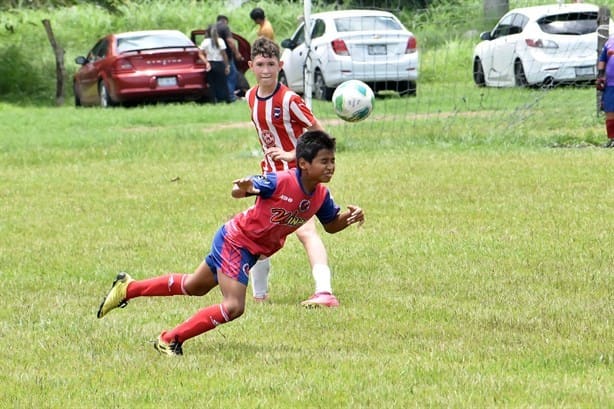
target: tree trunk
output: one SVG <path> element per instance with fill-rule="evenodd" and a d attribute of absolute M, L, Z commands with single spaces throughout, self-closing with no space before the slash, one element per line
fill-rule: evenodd
<path fill-rule="evenodd" d="M 58 45 L 56 41 L 52 30 L 50 21 L 48 19 L 44 19 L 42 22 L 44 26 L 50 43 L 54 52 L 55 57 L 56 61 L 56 97 L 55 101 L 57 106 L 63 105 L 64 101 L 64 78 L 65 74 L 64 59 L 64 50 Z"/>
<path fill-rule="evenodd" d="M 489 27 L 494 25 L 509 9 L 509 0 L 484 0 L 484 6 L 483 6 L 485 22 Z"/>

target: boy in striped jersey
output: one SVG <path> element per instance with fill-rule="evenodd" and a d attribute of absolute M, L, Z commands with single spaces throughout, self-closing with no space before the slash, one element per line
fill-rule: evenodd
<path fill-rule="evenodd" d="M 253 43 L 249 65 L 255 76 L 257 84 L 246 93 L 246 99 L 251 111 L 251 118 L 256 128 L 264 156 L 261 162 L 262 174 L 296 168 L 296 142 L 305 131 L 324 131 L 322 126 L 300 96 L 278 81 L 278 76 L 283 64 L 280 60 L 280 48 L 274 41 L 261 37 Z M 316 229 L 315 222 L 311 219 L 295 232 L 306 250 L 315 282 L 315 293 L 301 304 L 307 307 L 321 306 L 337 307 L 339 302 L 332 292 L 331 275 L 325 247 Z M 254 300 L 263 302 L 268 296 L 268 279 L 270 268 L 270 260 L 262 257 L 250 271 Z"/>

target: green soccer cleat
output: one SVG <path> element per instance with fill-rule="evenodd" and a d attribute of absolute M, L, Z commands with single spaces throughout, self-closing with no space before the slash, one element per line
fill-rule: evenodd
<path fill-rule="evenodd" d="M 165 342 L 162 338 L 162 333 L 154 343 L 154 348 L 159 352 L 166 355 L 171 356 L 179 356 L 183 355 L 182 347 L 182 343 L 181 343 L 176 339 L 169 344 Z"/>
<path fill-rule="evenodd" d="M 116 277 L 112 285 L 111 289 L 106 296 L 100 306 L 97 315 L 100 319 L 110 311 L 116 308 L 124 308 L 128 302 L 126 298 L 128 284 L 134 280 L 126 272 L 120 272 Z"/>

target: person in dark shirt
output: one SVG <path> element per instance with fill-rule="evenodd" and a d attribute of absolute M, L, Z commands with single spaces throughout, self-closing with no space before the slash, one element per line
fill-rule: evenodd
<path fill-rule="evenodd" d="M 216 21 L 216 26 L 219 37 L 225 41 L 226 45 L 226 52 L 228 56 L 230 71 L 226 77 L 230 98 L 230 102 L 234 102 L 237 98 L 235 93 L 237 86 L 238 73 L 236 65 L 236 61 L 243 61 L 242 55 L 240 54 L 228 23 L 229 23 L 228 17 L 224 15 L 218 15 Z"/>

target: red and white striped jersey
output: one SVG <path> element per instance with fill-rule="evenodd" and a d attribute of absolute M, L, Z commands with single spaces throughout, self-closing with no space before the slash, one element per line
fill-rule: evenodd
<path fill-rule="evenodd" d="M 245 95 L 251 111 L 251 118 L 256 128 L 263 151 L 267 148 L 274 147 L 279 147 L 286 151 L 290 151 L 295 149 L 298 138 L 304 133 L 305 129 L 313 125 L 315 121 L 315 117 L 302 98 L 283 84 L 279 83 L 276 89 L 270 96 L 263 98 L 257 96 L 258 85 L 252 87 Z M 262 173 L 296 168 L 296 162 L 276 161 L 265 156 L 261 162 Z"/>

